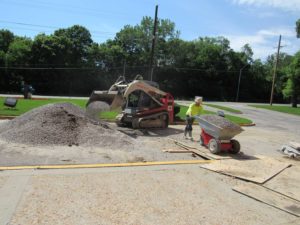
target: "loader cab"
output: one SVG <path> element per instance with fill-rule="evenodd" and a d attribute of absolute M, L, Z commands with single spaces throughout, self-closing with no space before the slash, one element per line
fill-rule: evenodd
<path fill-rule="evenodd" d="M 144 91 L 140 90 L 136 90 L 129 94 L 128 99 L 125 110 L 125 113 L 134 114 L 137 112 L 140 112 L 153 109 L 161 106 L 156 102 L 147 94 Z"/>

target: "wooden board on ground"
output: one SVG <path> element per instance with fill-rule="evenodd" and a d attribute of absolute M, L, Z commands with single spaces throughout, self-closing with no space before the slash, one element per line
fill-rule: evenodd
<path fill-rule="evenodd" d="M 262 156 L 256 156 L 252 159 L 244 160 L 231 159 L 223 160 L 219 160 L 212 164 L 202 165 L 200 166 L 203 168 L 214 171 L 220 173 L 228 175 L 245 180 L 251 181 L 257 183 L 263 183 L 270 179 L 291 165 L 288 163 L 282 162 L 276 159 Z"/>
<path fill-rule="evenodd" d="M 285 196 L 266 188 L 262 186 L 251 183 L 248 182 L 237 186 L 233 187 L 233 190 L 245 195 L 249 197 L 264 203 L 276 208 L 284 211 L 299 217 L 300 215 L 300 202 L 291 198 Z"/>
<path fill-rule="evenodd" d="M 208 159 L 220 160 L 221 159 L 229 159 L 232 157 L 228 156 L 218 155 L 210 153 L 209 150 L 203 147 L 201 147 L 199 143 L 197 143 L 198 147 L 194 146 L 178 141 L 174 139 L 168 138 L 172 141 L 179 146 L 196 154 Z"/>
<path fill-rule="evenodd" d="M 275 191 L 300 201 L 300 166 L 292 166 L 283 171 L 279 174 L 273 179 L 265 183 L 264 186 Z"/>
<path fill-rule="evenodd" d="M 174 153 L 193 153 L 193 152 L 188 150 L 182 149 L 167 149 L 163 150 L 163 152 Z"/>

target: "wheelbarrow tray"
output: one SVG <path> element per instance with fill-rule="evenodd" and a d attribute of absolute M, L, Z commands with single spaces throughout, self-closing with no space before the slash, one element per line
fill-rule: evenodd
<path fill-rule="evenodd" d="M 197 116 L 196 118 L 199 123 L 200 127 L 208 134 L 215 138 L 215 139 L 222 140 L 230 140 L 235 136 L 241 133 L 243 130 L 242 128 L 233 130 L 231 129 L 222 128 L 210 122 L 209 122 L 203 118 Z"/>

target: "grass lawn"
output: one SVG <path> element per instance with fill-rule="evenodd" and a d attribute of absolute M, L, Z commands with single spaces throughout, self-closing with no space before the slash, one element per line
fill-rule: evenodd
<path fill-rule="evenodd" d="M 48 104 L 52 103 L 65 102 L 69 102 L 79 106 L 82 108 L 84 108 L 87 101 L 88 100 L 74 99 L 56 99 L 38 100 L 18 99 L 18 101 L 17 105 L 15 109 L 10 109 L 4 106 L 4 99 L 6 98 L 0 97 L 0 115 L 3 116 L 18 116 L 37 107 Z"/>
<path fill-rule="evenodd" d="M 229 115 L 225 115 L 225 119 L 226 118 L 231 121 L 238 124 L 251 124 L 252 122 L 252 121 L 246 118 L 240 117 Z M 181 119 L 185 119 L 186 115 L 186 110 L 187 112 L 188 108 L 187 106 L 182 106 L 181 104 L 180 109 L 180 113 L 178 115 Z M 204 110 L 204 114 L 215 114 L 214 112 L 210 111 Z"/>
<path fill-rule="evenodd" d="M 232 108 L 224 106 L 213 104 L 204 103 L 204 105 L 208 106 L 222 110 L 227 111 L 233 113 L 242 114 L 242 111 Z"/>
<path fill-rule="evenodd" d="M 298 107 L 299 108 L 294 108 L 290 106 L 283 106 L 271 105 L 273 106 L 267 105 L 262 105 L 250 104 L 249 106 L 253 107 L 266 109 L 280 112 L 296 115 L 300 116 L 300 108 Z"/>
<path fill-rule="evenodd" d="M 9 109 L 3 105 L 4 101 L 5 98 L 1 97 L 0 98 L 0 115 L 3 116 L 18 116 L 37 107 L 48 104 L 52 103 L 67 102 L 72 103 L 79 106 L 79 107 L 84 108 L 87 101 L 88 100 L 76 99 L 56 99 L 38 100 L 34 100 L 18 99 L 18 103 L 17 104 L 16 109 Z M 252 123 L 252 121 L 245 118 L 235 116 L 227 115 L 226 114 L 226 118 L 233 122 L 241 124 L 242 123 Z M 102 112 L 100 116 L 103 119 L 114 120 L 115 118 L 118 114 L 118 112 L 114 111 L 110 111 L 108 112 Z M 180 112 L 178 115 L 181 119 L 185 119 L 185 114 L 188 108 L 188 107 L 184 106 L 180 106 Z M 204 114 L 215 114 L 214 112 L 210 111 L 204 110 Z"/>

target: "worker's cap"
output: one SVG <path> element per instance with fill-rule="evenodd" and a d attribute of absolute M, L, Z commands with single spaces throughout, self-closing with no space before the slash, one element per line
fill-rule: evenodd
<path fill-rule="evenodd" d="M 195 98 L 195 102 L 198 103 L 202 103 L 203 97 L 197 96 Z"/>

